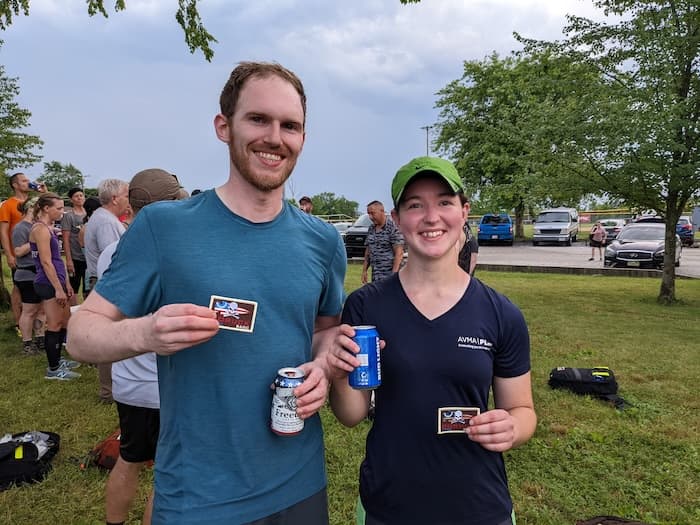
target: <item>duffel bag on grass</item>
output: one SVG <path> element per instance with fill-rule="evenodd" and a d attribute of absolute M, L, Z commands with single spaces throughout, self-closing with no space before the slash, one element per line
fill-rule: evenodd
<path fill-rule="evenodd" d="M 621 409 L 628 405 L 623 398 L 617 395 L 618 391 L 618 384 L 612 370 L 606 367 L 583 368 L 558 367 L 551 370 L 548 383 L 551 388 L 556 389 L 565 389 L 580 395 L 588 395 L 611 402 L 615 405 L 616 408 Z"/>
<path fill-rule="evenodd" d="M 60 436 L 56 433 L 45 431 L 30 431 L 14 434 L 6 434 L 0 438 L 0 492 L 14 485 L 26 484 L 39 482 L 45 479 L 52 466 L 51 462 L 58 451 L 60 446 Z"/>

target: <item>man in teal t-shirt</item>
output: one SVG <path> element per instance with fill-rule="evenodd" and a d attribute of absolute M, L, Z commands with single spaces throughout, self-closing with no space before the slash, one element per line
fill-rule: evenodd
<path fill-rule="evenodd" d="M 276 64 L 245 62 L 236 66 L 220 97 L 221 112 L 214 120 L 217 137 L 229 146 L 230 174 L 227 183 L 184 201 L 155 203 L 142 211 L 119 243 L 110 267 L 71 322 L 68 345 L 72 355 L 91 361 L 109 362 L 151 351 L 157 352 L 161 403 L 161 427 L 156 461 L 153 524 L 239 524 L 324 525 L 328 523 L 322 431 L 318 411 L 325 401 L 328 384 L 326 364 L 314 332 L 338 325 L 344 296 L 343 285 L 346 262 L 344 247 L 335 228 L 283 201 L 283 188 L 303 147 L 306 103 L 303 86 L 295 74 Z M 271 385 L 279 368 L 297 365 L 305 371 L 306 381 L 295 389 L 297 412 L 306 422 L 302 433 L 287 438 L 270 431 Z M 216 297 L 234 299 L 242 313 L 238 322 L 221 329 L 211 306 Z"/>

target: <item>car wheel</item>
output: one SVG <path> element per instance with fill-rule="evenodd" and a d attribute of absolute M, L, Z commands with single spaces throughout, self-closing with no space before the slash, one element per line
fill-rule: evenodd
<path fill-rule="evenodd" d="M 514 241 L 512 239 L 508 241 L 507 240 L 507 245 L 509 246 L 513 246 Z"/>
<path fill-rule="evenodd" d="M 571 246 L 572 244 L 572 238 L 570 234 L 568 238 L 565 242 L 566 247 L 567 246 Z"/>
<path fill-rule="evenodd" d="M 675 262 L 674 266 L 677 267 L 681 266 L 680 265 L 680 258 L 679 260 Z"/>
<path fill-rule="evenodd" d="M 538 246 L 539 244 L 539 242 L 535 241 L 532 242 L 533 246 Z"/>

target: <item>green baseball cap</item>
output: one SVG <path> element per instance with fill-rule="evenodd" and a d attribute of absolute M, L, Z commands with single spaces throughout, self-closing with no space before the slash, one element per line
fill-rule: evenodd
<path fill-rule="evenodd" d="M 399 169 L 393 179 L 391 189 L 392 198 L 394 202 L 394 206 L 397 207 L 400 200 L 405 189 L 415 176 L 429 172 L 437 175 L 448 184 L 449 187 L 456 193 L 464 193 L 465 189 L 462 180 L 455 167 L 452 163 L 444 159 L 436 157 L 418 157 L 410 161 Z"/>

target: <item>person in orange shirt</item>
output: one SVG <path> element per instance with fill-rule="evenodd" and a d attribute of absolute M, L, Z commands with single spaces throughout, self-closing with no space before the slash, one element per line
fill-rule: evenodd
<path fill-rule="evenodd" d="M 33 189 L 30 185 L 30 180 L 24 173 L 18 172 L 9 177 L 9 182 L 10 186 L 14 192 L 13 196 L 9 198 L 0 205 L 0 242 L 13 276 L 16 269 L 16 263 L 14 249 L 11 238 L 14 226 L 22 220 L 22 214 L 19 210 L 19 206 L 25 202 L 29 196 L 29 192 Z M 21 296 L 18 288 L 13 284 L 11 295 L 11 306 L 16 325 L 21 314 Z M 36 190 L 42 193 L 46 192 L 46 186 L 42 183 L 34 183 L 36 186 Z"/>

